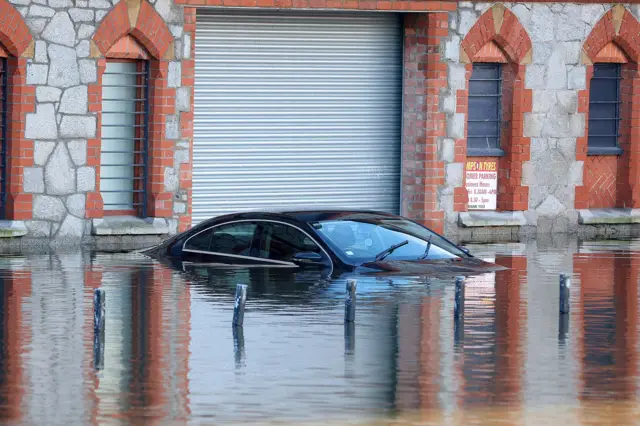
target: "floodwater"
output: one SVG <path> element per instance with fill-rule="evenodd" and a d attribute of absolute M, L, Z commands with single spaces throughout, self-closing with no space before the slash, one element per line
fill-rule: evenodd
<path fill-rule="evenodd" d="M 457 322 L 454 317 L 454 283 L 416 277 L 359 277 L 356 320 L 353 326 L 344 326 L 344 282 L 312 274 L 260 269 L 218 270 L 203 268 L 172 269 L 134 254 L 77 252 L 9 254 L 0 256 L 0 421 L 5 424 L 248 424 L 252 423 L 321 424 L 635 424 L 640 420 L 640 376 L 638 296 L 640 241 L 584 241 L 467 246 L 476 254 L 510 269 L 467 279 L 464 314 Z M 100 286 L 106 291 L 106 326 L 103 340 L 93 341 L 93 291 Z M 231 324 L 236 283 L 249 285 L 243 328 L 234 330 Z M 559 316 L 559 273 L 571 274 L 571 314 Z"/>

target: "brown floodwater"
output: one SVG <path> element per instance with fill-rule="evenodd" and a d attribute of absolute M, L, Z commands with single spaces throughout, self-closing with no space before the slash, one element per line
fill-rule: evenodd
<path fill-rule="evenodd" d="M 563 424 L 638 424 L 640 420 L 640 352 L 638 306 L 640 241 L 540 242 L 468 246 L 480 257 L 500 264 L 510 269 L 467 279 L 463 318 L 454 320 L 454 284 L 425 277 L 359 277 L 355 325 L 344 326 L 344 279 L 327 279 L 319 274 L 267 269 L 215 269 L 200 267 L 170 268 L 135 254 L 74 251 L 5 254 L 0 257 L 0 421 L 4 424 L 268 424 Z M 104 339 L 94 342 L 93 291 L 100 287 L 106 291 L 106 323 Z M 239 282 L 249 285 L 243 328 L 234 330 L 232 324 L 235 287 Z M 571 274 L 571 314 L 559 316 L 559 273 Z"/>

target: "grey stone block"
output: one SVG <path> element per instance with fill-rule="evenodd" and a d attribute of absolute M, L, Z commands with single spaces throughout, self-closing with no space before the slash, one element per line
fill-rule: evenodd
<path fill-rule="evenodd" d="M 48 72 L 48 66 L 45 64 L 35 64 L 27 64 L 27 75 L 26 80 L 27 84 L 32 85 L 46 84 L 47 80 Z"/>
<path fill-rule="evenodd" d="M 454 62 L 459 62 L 460 47 L 461 39 L 458 35 L 453 35 L 450 39 L 445 41 L 444 48 L 444 59 Z"/>
<path fill-rule="evenodd" d="M 525 79 L 525 84 L 527 88 L 536 89 L 546 89 L 546 66 L 542 65 L 529 65 L 526 70 Z"/>
<path fill-rule="evenodd" d="M 49 0 L 49 6 L 55 8 L 69 8 L 74 6 L 72 0 Z"/>
<path fill-rule="evenodd" d="M 189 111 L 191 107 L 190 100 L 191 98 L 190 93 L 191 89 L 188 87 L 181 87 L 176 90 L 176 108 L 180 111 Z"/>
<path fill-rule="evenodd" d="M 458 33 L 464 37 L 475 23 L 476 23 L 477 19 L 476 13 L 472 10 L 465 10 L 463 9 L 459 11 L 459 20 Z"/>
<path fill-rule="evenodd" d="M 108 12 L 109 11 L 102 10 L 98 10 L 100 11 L 96 11 L 96 22 L 101 22 L 104 17 L 105 17 Z"/>
<path fill-rule="evenodd" d="M 582 90 L 586 89 L 586 70 L 584 66 L 578 65 L 580 66 L 575 66 L 571 68 L 568 74 L 568 89 L 575 90 Z"/>
<path fill-rule="evenodd" d="M 42 41 L 43 40 L 39 40 L 35 42 L 35 48 L 34 61 L 38 63 L 47 63 L 48 61 L 47 48 L 46 42 Z"/>
<path fill-rule="evenodd" d="M 64 217 L 66 213 L 66 210 L 64 205 L 60 198 L 46 195 L 35 195 L 33 198 L 33 215 L 34 219 L 43 219 L 57 221 L 61 221 Z"/>
<path fill-rule="evenodd" d="M 71 8 L 73 9 L 69 9 L 69 14 L 72 20 L 77 23 L 80 22 L 92 22 L 94 19 L 94 11 L 90 9 Z"/>
<path fill-rule="evenodd" d="M 72 160 L 76 166 L 82 166 L 86 164 L 87 154 L 87 140 L 75 140 L 67 142 L 67 147 L 69 151 L 70 156 Z"/>
<path fill-rule="evenodd" d="M 183 27 L 180 25 L 169 25 L 169 29 L 174 38 L 181 38 L 183 34 Z"/>
<path fill-rule="evenodd" d="M 186 213 L 186 204 L 181 202 L 174 202 L 173 205 L 173 212 L 176 214 L 182 214 Z"/>
<path fill-rule="evenodd" d="M 578 210 L 578 223 L 586 225 L 609 224 L 631 224 L 640 223 L 640 209 L 623 209 L 612 208 L 608 209 L 584 209 Z"/>
<path fill-rule="evenodd" d="M 92 167 L 79 167 L 77 171 L 77 188 L 78 192 L 89 192 L 95 190 L 95 184 L 96 180 L 95 169 Z"/>
<path fill-rule="evenodd" d="M 95 30 L 95 26 L 86 24 L 81 24 L 78 30 L 78 31 L 77 35 L 78 39 L 84 39 L 89 38 L 94 34 Z"/>
<path fill-rule="evenodd" d="M 70 214 L 80 218 L 83 218 L 85 214 L 86 198 L 86 194 L 74 194 L 67 197 L 66 203 L 66 207 Z"/>
<path fill-rule="evenodd" d="M 564 52 L 560 49 L 556 48 L 549 59 L 546 72 L 547 79 L 547 83 L 546 87 L 549 89 L 567 89 L 567 68 L 564 59 Z"/>
<path fill-rule="evenodd" d="M 441 157 L 444 162 L 450 163 L 454 161 L 455 151 L 455 140 L 448 138 L 442 139 L 442 146 Z"/>
<path fill-rule="evenodd" d="M 41 104 L 36 106 L 36 113 L 28 114 L 26 115 L 25 136 L 28 139 L 56 139 L 58 135 L 55 117 L 55 113 L 53 104 Z"/>
<path fill-rule="evenodd" d="M 111 3 L 105 0 L 89 0 L 89 6 L 90 8 L 99 9 L 110 9 L 111 7 Z"/>
<path fill-rule="evenodd" d="M 164 185 L 165 191 L 169 192 L 173 192 L 179 190 L 179 181 L 178 176 L 174 168 L 166 167 L 164 175 Z"/>
<path fill-rule="evenodd" d="M 181 62 L 174 61 L 169 63 L 168 68 L 168 87 L 181 87 Z"/>
<path fill-rule="evenodd" d="M 568 113 L 576 113 L 578 106 L 578 95 L 576 91 L 557 91 L 557 98 L 560 104 L 564 110 Z"/>
<path fill-rule="evenodd" d="M 448 74 L 449 81 L 449 86 L 452 91 L 464 89 L 466 88 L 466 70 L 464 64 L 457 64 L 449 63 L 448 66 L 449 73 Z"/>
<path fill-rule="evenodd" d="M 166 118 L 165 137 L 170 140 L 174 140 L 180 137 L 179 125 L 178 118 L 172 115 L 173 116 L 167 116 Z"/>
<path fill-rule="evenodd" d="M 76 87 L 71 87 L 65 90 L 62 96 L 58 110 L 60 113 L 67 114 L 86 114 L 88 106 L 87 87 L 85 86 L 74 86 Z"/>
<path fill-rule="evenodd" d="M 85 84 L 89 83 L 93 83 L 97 81 L 97 68 L 95 60 L 88 59 L 90 60 L 79 60 L 79 67 L 80 79 L 81 83 Z"/>
<path fill-rule="evenodd" d="M 545 114 L 524 113 L 524 137 L 539 137 L 541 136 L 544 123 L 545 119 Z"/>
<path fill-rule="evenodd" d="M 75 46 L 76 38 L 76 34 L 74 26 L 67 12 L 62 11 L 55 14 L 47 26 L 42 34 L 42 37 L 49 42 L 71 47 Z"/>
<path fill-rule="evenodd" d="M 31 237 L 41 238 L 44 237 L 49 237 L 51 232 L 51 223 L 47 221 L 41 221 L 33 220 L 31 221 L 26 221 L 25 224 L 28 231 L 28 235 Z"/>
<path fill-rule="evenodd" d="M 169 228 L 166 220 L 161 218 L 146 218 L 144 219 L 132 216 L 111 216 L 92 220 L 92 235 L 160 235 L 169 233 Z"/>
<path fill-rule="evenodd" d="M 39 35 L 44 29 L 46 25 L 47 21 L 47 19 L 41 18 L 27 18 L 26 22 L 31 31 L 34 35 Z"/>
<path fill-rule="evenodd" d="M 78 43 L 78 44 L 75 49 L 76 49 L 77 57 L 80 58 L 85 58 L 89 56 L 90 54 L 90 44 L 89 40 L 83 40 Z"/>
<path fill-rule="evenodd" d="M 52 9 L 48 7 L 37 5 L 33 4 L 35 5 L 31 5 L 29 11 L 28 16 L 31 17 L 53 17 L 55 13 L 56 12 Z"/>
<path fill-rule="evenodd" d="M 64 144 L 59 143 L 53 151 L 45 168 L 45 175 L 46 193 L 52 195 L 66 195 L 75 192 L 76 186 L 76 171 Z"/>
<path fill-rule="evenodd" d="M 94 138 L 96 134 L 96 118 L 93 116 L 63 116 L 60 128 L 60 133 L 61 137 L 70 138 Z"/>
<path fill-rule="evenodd" d="M 191 57 L 191 47 L 192 41 L 191 34 L 186 32 L 183 38 L 183 58 L 188 59 L 192 58 Z"/>
<path fill-rule="evenodd" d="M 44 166 L 46 163 L 51 153 L 55 147 L 56 143 L 47 141 L 34 141 L 34 163 L 37 165 Z"/>
<path fill-rule="evenodd" d="M 586 23 L 589 27 L 593 27 L 602 17 L 608 8 L 601 4 L 584 4 L 581 8 L 581 20 Z"/>
<path fill-rule="evenodd" d="M 480 211 L 476 212 L 460 212 L 458 216 L 458 222 L 460 226 L 467 227 L 509 226 L 522 226 L 527 224 L 527 222 L 523 212 L 514 211 L 514 212 L 503 211 L 499 212 L 495 211 Z"/>
<path fill-rule="evenodd" d="M 75 49 L 58 45 L 50 45 L 48 49 L 50 60 L 50 70 L 48 78 L 48 84 L 51 86 L 64 88 L 78 85 L 80 81 Z"/>
<path fill-rule="evenodd" d="M 65 218 L 57 233 L 56 237 L 75 238 L 79 238 L 83 236 L 84 228 L 84 220 L 69 214 Z"/>
<path fill-rule="evenodd" d="M 531 20 L 531 26 L 527 29 L 534 45 L 540 42 L 552 42 L 555 33 L 554 30 L 554 14 L 551 9 L 547 4 L 535 4 L 531 6 L 532 11 Z"/>
<path fill-rule="evenodd" d="M 447 121 L 447 137 L 455 139 L 460 139 L 464 138 L 465 134 L 465 124 L 466 119 L 465 114 L 457 113 L 452 115 L 451 115 Z"/>
<path fill-rule="evenodd" d="M 562 213 L 567 209 L 562 202 L 552 195 L 548 195 L 544 201 L 536 208 L 536 211 L 539 216 L 557 216 Z"/>
<path fill-rule="evenodd" d="M 446 165 L 446 184 L 454 187 L 458 187 L 462 186 L 463 182 L 464 167 L 464 163 L 450 163 Z"/>
<path fill-rule="evenodd" d="M 44 175 L 42 167 L 25 167 L 23 173 L 23 188 L 24 192 L 29 193 L 44 193 L 45 188 L 44 183 Z"/>

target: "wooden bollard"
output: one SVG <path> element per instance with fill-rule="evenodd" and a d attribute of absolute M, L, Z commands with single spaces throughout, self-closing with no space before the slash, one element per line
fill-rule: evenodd
<path fill-rule="evenodd" d="M 565 274 L 560 274 L 560 283 L 559 290 L 560 294 L 559 301 L 559 306 L 560 314 L 566 314 L 570 313 L 570 295 L 571 279 L 569 275 Z"/>
<path fill-rule="evenodd" d="M 94 338 L 94 343 L 93 347 L 94 355 L 94 369 L 98 370 L 102 370 L 104 369 L 105 337 L 104 330 L 100 331 L 95 329 Z"/>
<path fill-rule="evenodd" d="M 243 326 L 245 305 L 246 299 L 247 289 L 247 285 L 242 284 L 238 284 L 236 288 L 235 300 L 233 318 L 233 326 Z"/>
<path fill-rule="evenodd" d="M 232 332 L 234 344 L 234 355 L 236 367 L 241 367 L 244 365 L 245 355 L 245 343 L 244 338 L 243 327 L 233 327 Z"/>
<path fill-rule="evenodd" d="M 346 285 L 345 308 L 345 322 L 355 322 L 356 300 L 356 295 L 357 285 L 356 280 L 347 280 Z"/>
<path fill-rule="evenodd" d="M 105 325 L 105 317 L 106 307 L 105 290 L 100 288 L 99 288 L 94 291 L 94 331 L 104 331 Z"/>
<path fill-rule="evenodd" d="M 353 354 L 355 350 L 355 322 L 345 322 L 344 327 L 345 354 Z"/>
<path fill-rule="evenodd" d="M 457 276 L 455 279 L 455 291 L 454 312 L 454 316 L 456 320 L 464 318 L 464 310 L 465 288 L 465 277 L 461 276 Z"/>

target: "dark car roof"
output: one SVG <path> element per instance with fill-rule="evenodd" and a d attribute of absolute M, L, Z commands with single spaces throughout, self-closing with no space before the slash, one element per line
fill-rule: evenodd
<path fill-rule="evenodd" d="M 328 208 L 324 209 L 314 208 L 286 208 L 281 209 L 274 209 L 254 210 L 227 214 L 210 218 L 198 223 L 195 227 L 190 229 L 189 233 L 196 228 L 203 228 L 215 223 L 223 222 L 228 220 L 257 218 L 258 219 L 274 219 L 280 216 L 287 216 L 294 220 L 305 222 L 314 222 L 324 220 L 332 220 L 341 219 L 346 220 L 360 218 L 372 219 L 381 218 L 401 218 L 399 216 L 384 212 L 370 210 L 346 209 Z"/>

